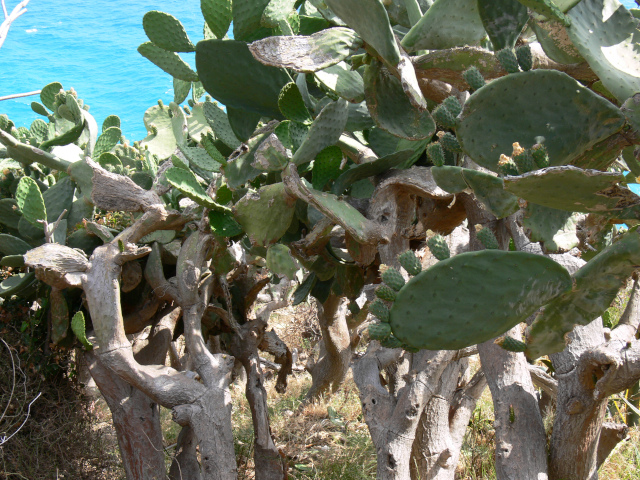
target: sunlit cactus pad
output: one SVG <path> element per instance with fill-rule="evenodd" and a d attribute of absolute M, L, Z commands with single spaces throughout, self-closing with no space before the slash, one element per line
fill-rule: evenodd
<path fill-rule="evenodd" d="M 390 322 L 393 333 L 400 340 L 413 347 L 436 350 L 443 349 L 458 349 L 486 341 L 505 332 L 557 296 L 571 289 L 572 282 L 568 272 L 564 268 L 548 258 L 523 252 L 486 251 L 464 253 L 440 262 L 416 276 L 399 292 L 390 312 Z"/>

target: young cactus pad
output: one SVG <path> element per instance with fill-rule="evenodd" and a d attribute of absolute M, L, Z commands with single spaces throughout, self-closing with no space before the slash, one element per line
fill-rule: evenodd
<path fill-rule="evenodd" d="M 505 332 L 554 298 L 570 290 L 572 283 L 569 274 L 564 268 L 548 258 L 523 252 L 509 252 L 494 250 L 464 253 L 438 263 L 413 278 L 400 291 L 390 311 L 390 323 L 394 336 L 412 347 L 434 350 L 445 349 L 458 349 L 489 340 Z"/>

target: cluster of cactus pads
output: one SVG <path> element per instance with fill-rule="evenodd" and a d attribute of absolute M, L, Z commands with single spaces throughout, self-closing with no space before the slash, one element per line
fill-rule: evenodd
<path fill-rule="evenodd" d="M 640 198 L 627 188 L 624 168 L 640 177 L 640 70 L 637 52 L 638 12 L 625 9 L 617 0 L 554 1 L 550 0 L 200 0 L 204 23 L 202 40 L 193 42 L 178 19 L 160 11 L 147 12 L 142 22 L 149 41 L 139 46 L 140 53 L 173 77 L 174 101 L 151 106 L 143 117 L 149 136 L 130 145 L 122 136 L 117 116 L 105 118 L 101 131 L 81 100 L 58 84 L 47 85 L 33 111 L 43 116 L 26 129 L 0 115 L 3 175 L 0 209 L 2 264 L 19 270 L 23 253 L 49 239 L 91 252 L 94 245 L 112 241 L 119 231 L 94 224 L 93 171 L 86 158 L 158 195 L 167 207 L 192 220 L 203 217 L 219 242 L 215 266 L 226 273 L 235 265 L 228 246 L 237 242 L 251 263 L 277 276 L 303 279 L 293 298 L 296 303 L 311 295 L 323 302 L 332 294 L 349 298 L 352 314 L 359 314 L 356 300 L 384 245 L 403 236 L 373 214 L 386 180 L 408 169 L 433 179 L 442 198 L 454 206 L 459 194 L 472 195 L 498 220 L 522 211 L 524 232 L 549 254 L 578 246 L 577 226 L 581 214 L 598 217 L 605 226 L 583 250 L 586 259 L 593 248 L 601 253 L 573 276 L 546 256 L 503 250 L 490 229 L 477 227 L 474 235 L 486 249 L 452 256 L 442 235 L 420 232 L 438 263 L 423 271 L 411 251 L 397 259 L 411 279 L 390 267 L 381 273 L 382 282 L 369 309 L 381 322 L 371 326 L 369 335 L 389 347 L 456 349 L 497 337 L 546 304 L 534 325 L 524 350 L 533 357 L 562 349 L 565 333 L 603 313 L 639 252 L 634 229 L 618 242 L 611 242 L 611 224 L 624 222 L 632 228 L 640 222 Z M 191 231 L 156 231 L 145 243 L 158 242 L 164 258 L 175 259 L 175 251 Z M 563 307 L 595 293 L 599 284 L 588 274 L 604 263 L 614 271 L 587 312 Z M 0 294 L 7 296 L 36 283 L 32 273 L 23 270 L 2 283 Z M 502 338 L 505 348 L 523 350 L 517 339 Z M 195 52 L 195 71 L 179 54 Z M 415 195 L 415 181 L 406 190 Z"/>

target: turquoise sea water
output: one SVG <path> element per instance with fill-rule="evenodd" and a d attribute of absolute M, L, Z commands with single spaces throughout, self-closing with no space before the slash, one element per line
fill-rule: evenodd
<path fill-rule="evenodd" d="M 111 113 L 121 116 L 123 135 L 132 140 L 142 139 L 147 133 L 142 121 L 144 111 L 161 99 L 166 103 L 173 99 L 172 78 L 137 53 L 137 46 L 148 40 L 142 28 L 142 17 L 147 11 L 155 9 L 164 11 L 180 18 L 194 44 L 201 39 L 203 23 L 199 1 L 164 0 L 160 2 L 112 0 L 108 2 L 72 0 L 31 0 L 27 7 L 28 11 L 13 24 L 6 41 L 0 51 L 0 96 L 37 90 L 50 82 L 59 81 L 67 89 L 73 87 L 91 108 L 91 112 L 99 123 Z M 28 126 L 38 115 L 31 111 L 30 104 L 39 97 L 28 97 L 20 99 L 0 102 L 0 113 L 7 113 L 17 125 Z M 194 65 L 194 54 L 180 54 L 189 64 Z M 10 11 L 19 0 L 7 0 L 7 7 Z M 635 6 L 634 0 L 623 0 L 627 7 Z"/>
<path fill-rule="evenodd" d="M 162 98 L 166 104 L 173 100 L 172 78 L 139 54 L 136 49 L 142 43 L 148 40 L 142 27 L 142 17 L 147 11 L 157 9 L 172 14 L 181 20 L 194 44 L 202 38 L 203 21 L 199 1 L 164 0 L 160 2 L 114 0 L 107 2 L 72 0 L 31 0 L 27 7 L 28 11 L 15 21 L 0 52 L 0 96 L 38 90 L 50 82 L 59 81 L 67 90 L 72 86 L 90 107 L 90 112 L 100 125 L 109 114 L 116 114 L 121 117 L 123 134 L 131 140 L 143 139 L 147 132 L 142 121 L 145 110 Z M 39 96 L 0 102 L 0 113 L 6 113 L 18 125 L 29 126 L 38 115 L 31 111 L 31 101 L 39 101 Z M 182 53 L 182 58 L 194 67 L 195 53 Z M 6 0 L 7 7 L 10 11 L 19 0 Z"/>

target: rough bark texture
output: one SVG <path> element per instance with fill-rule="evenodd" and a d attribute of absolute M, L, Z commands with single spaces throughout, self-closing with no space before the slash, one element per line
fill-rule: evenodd
<path fill-rule="evenodd" d="M 493 399 L 495 419 L 495 449 L 496 473 L 498 480 L 513 480 L 528 479 L 543 480 L 548 478 L 548 470 L 546 448 L 546 436 L 525 354 L 508 352 L 490 341 L 478 345 L 481 362 Z M 510 237 L 505 220 L 497 220 L 472 197 L 466 195 L 463 199 L 466 208 L 469 225 L 482 225 L 492 229 L 501 247 L 506 249 Z M 475 229 L 470 227 L 470 250 L 480 250 L 484 248 L 477 239 Z M 521 326 L 516 326 L 508 334 L 516 338 L 522 338 Z"/>
<path fill-rule="evenodd" d="M 411 462 L 411 479 L 416 480 L 454 480 L 465 430 L 476 403 L 486 386 L 486 381 L 481 371 L 469 381 L 464 378 L 469 367 L 467 358 L 463 358 L 449 364 L 440 377 L 436 394 L 432 397 L 422 414 L 413 446 Z"/>
<path fill-rule="evenodd" d="M 287 463 L 274 442 L 269 421 L 267 398 L 267 393 L 263 383 L 263 378 L 258 351 L 258 346 L 262 341 L 270 312 L 277 307 L 286 306 L 285 301 L 280 305 L 275 304 L 265 307 L 259 314 L 256 320 L 246 322 L 235 335 L 231 350 L 235 357 L 242 363 L 247 375 L 246 390 L 246 396 L 251 410 L 254 428 L 254 450 L 255 476 L 256 480 L 281 480 L 287 478 Z"/>
<path fill-rule="evenodd" d="M 197 456 L 197 439 L 193 431 L 189 426 L 184 426 L 178 436 L 175 456 L 170 467 L 169 476 L 169 480 L 198 480 L 202 479 L 199 462 Z"/>
<path fill-rule="evenodd" d="M 347 312 L 347 307 L 342 298 L 331 293 L 327 301 L 322 304 L 317 301 L 318 320 L 321 328 L 323 348 L 319 359 L 313 366 L 310 372 L 312 376 L 312 385 L 305 400 L 311 401 L 326 393 L 333 393 L 339 388 L 345 378 L 351 363 L 352 352 L 350 335 L 346 320 Z"/>
<path fill-rule="evenodd" d="M 88 352 L 86 356 L 90 372 L 111 411 L 113 424 L 116 430 L 123 467 L 128 480 L 164 480 L 166 477 L 164 461 L 163 441 L 158 404 L 143 393 L 123 380 L 103 364 L 95 354 Z"/>

